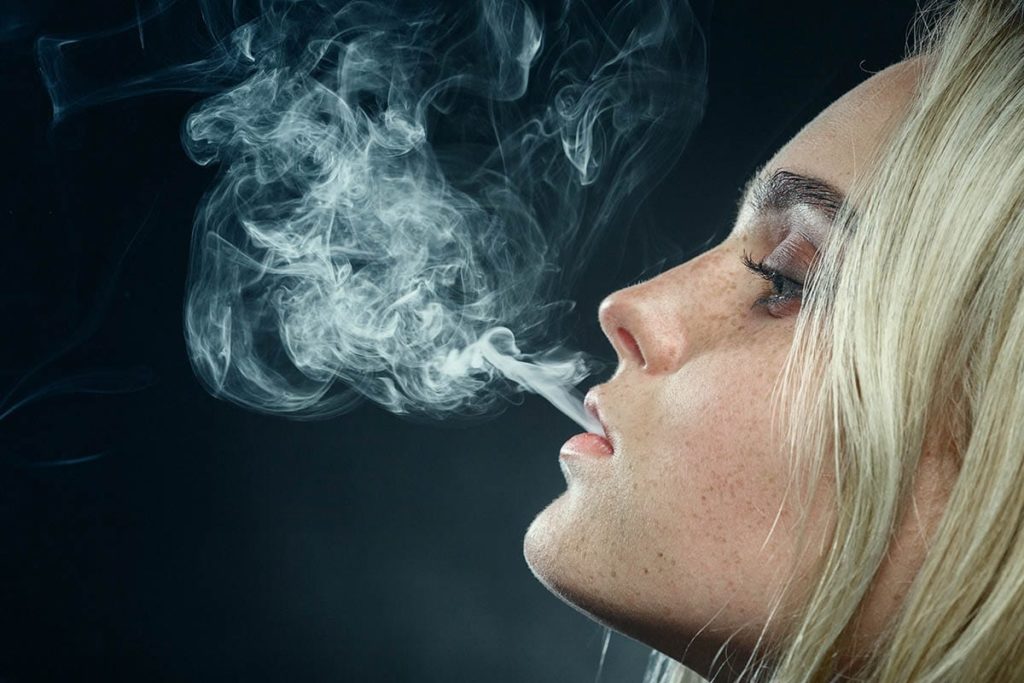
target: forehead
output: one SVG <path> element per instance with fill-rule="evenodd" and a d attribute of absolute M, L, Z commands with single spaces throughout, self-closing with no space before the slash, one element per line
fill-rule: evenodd
<path fill-rule="evenodd" d="M 764 170 L 769 173 L 777 169 L 784 169 L 819 178 L 843 192 L 847 191 L 859 171 L 868 165 L 894 123 L 898 122 L 910 101 L 920 76 L 921 58 L 915 58 L 895 64 L 872 76 L 834 102 L 809 123 L 765 164 Z"/>

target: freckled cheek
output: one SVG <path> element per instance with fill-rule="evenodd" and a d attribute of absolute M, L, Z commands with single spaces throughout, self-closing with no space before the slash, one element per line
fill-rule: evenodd
<path fill-rule="evenodd" d="M 779 501 L 782 476 L 778 469 L 785 465 L 768 443 L 767 403 L 761 404 L 756 394 L 743 394 L 744 384 L 720 381 L 715 391 L 709 381 L 700 396 L 692 395 L 675 403 L 677 410 L 660 412 L 674 417 L 653 423 L 640 456 L 625 478 L 639 485 L 640 495 L 645 496 L 655 518 L 652 524 L 699 536 L 701 543 L 735 547 L 738 535 L 757 535 L 765 524 L 770 525 Z"/>

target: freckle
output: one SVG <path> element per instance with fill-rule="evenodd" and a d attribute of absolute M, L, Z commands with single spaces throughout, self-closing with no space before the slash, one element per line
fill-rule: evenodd
<path fill-rule="evenodd" d="M 611 572 L 611 577 L 613 578 L 617 578 L 617 574 L 616 573 L 613 569 Z"/>
<path fill-rule="evenodd" d="M 662 552 L 658 552 L 658 556 L 659 558 L 663 558 L 664 557 L 664 553 Z"/>
<path fill-rule="evenodd" d="M 649 572 L 648 568 L 644 567 L 643 570 L 644 575 L 649 574 Z"/>

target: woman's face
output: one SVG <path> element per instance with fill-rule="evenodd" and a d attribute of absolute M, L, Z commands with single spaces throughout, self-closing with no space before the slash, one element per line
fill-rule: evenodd
<path fill-rule="evenodd" d="M 614 448 L 614 454 L 561 453 L 568 489 L 537 516 L 525 536 L 525 557 L 533 572 L 552 592 L 595 618 L 703 672 L 720 645 L 730 638 L 729 651 L 741 656 L 755 642 L 772 609 L 769 602 L 795 555 L 795 510 L 792 491 L 783 507 L 788 471 L 783 443 L 770 431 L 769 395 L 791 344 L 799 300 L 752 307 L 769 289 L 770 283 L 750 272 L 741 261 L 745 253 L 800 283 L 830 225 L 833 205 L 884 137 L 886 127 L 900 117 L 916 83 L 918 63 L 909 60 L 878 73 L 828 107 L 765 165 L 749 190 L 730 236 L 715 248 L 646 282 L 614 292 L 601 303 L 599 319 L 620 360 L 615 376 L 593 392 Z M 916 493 L 918 516 L 903 521 L 891 554 L 865 604 L 859 635 L 872 637 L 898 603 L 924 552 L 926 536 L 939 515 L 950 474 L 939 459 L 923 457 Z M 826 479 L 812 509 L 811 538 L 820 538 L 831 526 L 832 485 Z M 798 559 L 800 581 L 806 586 L 818 552 Z"/>

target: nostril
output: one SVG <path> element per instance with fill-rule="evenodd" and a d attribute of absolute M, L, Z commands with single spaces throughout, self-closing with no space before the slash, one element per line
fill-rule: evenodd
<path fill-rule="evenodd" d="M 630 353 L 634 354 L 642 366 L 646 366 L 646 362 L 642 352 L 638 343 L 631 333 L 628 332 L 625 328 L 619 327 L 617 331 L 620 340 L 624 348 L 628 349 Z"/>

